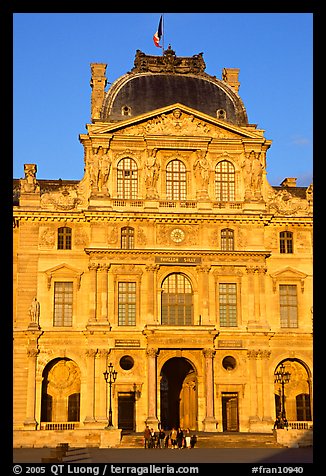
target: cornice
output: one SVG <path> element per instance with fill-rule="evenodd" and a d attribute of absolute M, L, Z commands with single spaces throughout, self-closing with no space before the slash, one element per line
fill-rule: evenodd
<path fill-rule="evenodd" d="M 85 253 L 91 257 L 110 257 L 114 255 L 116 258 L 124 260 L 130 257 L 132 259 L 143 257 L 144 259 L 157 256 L 169 256 L 180 257 L 187 256 L 185 257 L 217 258 L 225 261 L 229 259 L 233 261 L 239 259 L 256 257 L 265 259 L 271 256 L 271 251 L 265 250 L 220 251 L 210 250 L 187 250 L 177 249 L 179 250 L 172 249 L 168 250 L 164 249 L 132 249 L 128 250 L 89 247 L 84 249 Z"/>

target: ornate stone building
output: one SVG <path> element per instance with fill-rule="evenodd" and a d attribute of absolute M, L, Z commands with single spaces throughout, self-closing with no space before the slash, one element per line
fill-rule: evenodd
<path fill-rule="evenodd" d="M 84 151 L 84 175 L 82 180 L 37 180 L 37 164 L 25 164 L 25 177 L 14 182 L 14 430 L 19 442 L 27 432 L 37 446 L 45 433 L 59 429 L 75 432 L 86 430 L 89 438 L 107 425 L 110 397 L 103 373 L 111 361 L 117 373 L 111 396 L 113 426 L 142 432 L 145 424 L 188 427 L 197 431 L 270 432 L 284 402 L 288 421 L 311 421 L 312 414 L 312 187 L 296 187 L 296 178 L 286 178 L 280 186 L 270 186 L 266 176 L 266 152 L 272 144 L 257 126 L 249 123 L 244 105 L 239 95 L 238 69 L 224 68 L 221 79 L 206 74 L 203 56 L 179 57 L 169 47 L 162 56 L 149 56 L 137 50 L 133 70 L 117 79 L 106 92 L 106 64 L 91 64 L 91 121 L 80 138 Z M 291 378 L 284 386 L 284 394 L 274 375 L 283 363 Z"/>

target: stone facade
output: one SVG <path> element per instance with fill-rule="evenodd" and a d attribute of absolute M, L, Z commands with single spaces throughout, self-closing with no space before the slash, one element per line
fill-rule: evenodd
<path fill-rule="evenodd" d="M 295 179 L 286 179 L 281 186 L 271 187 L 266 176 L 266 153 L 271 143 L 255 125 L 229 122 L 224 109 L 218 109 L 216 117 L 178 102 L 134 115 L 132 105 L 125 104 L 120 120 L 110 120 L 110 105 L 125 81 L 123 76 L 105 93 L 105 64 L 92 64 L 91 122 L 80 139 L 84 149 L 84 177 L 80 180 L 38 180 L 36 164 L 25 164 L 25 178 L 14 181 L 14 429 L 17 435 L 27 430 L 37 430 L 33 442 L 42 441 L 42 430 L 59 429 L 97 431 L 106 427 L 110 402 L 109 387 L 102 376 L 111 361 L 118 375 L 111 388 L 113 426 L 142 432 L 145 424 L 189 427 L 198 431 L 272 432 L 274 419 L 282 404 L 281 386 L 274 383 L 274 373 L 282 362 L 292 376 L 284 388 L 288 420 L 312 420 L 312 184 L 308 188 L 296 187 Z M 238 69 L 223 70 L 223 81 L 210 79 L 240 105 Z M 187 63 L 185 58 L 168 74 L 206 77 L 202 56 L 197 56 Z M 163 65 L 138 52 L 131 76 L 146 74 L 149 68 L 169 68 L 169 59 Z M 237 106 L 242 118 L 246 110 Z"/>

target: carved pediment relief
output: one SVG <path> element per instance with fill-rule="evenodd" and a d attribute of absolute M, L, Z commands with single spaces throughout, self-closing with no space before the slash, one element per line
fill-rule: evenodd
<path fill-rule="evenodd" d="M 247 137 L 256 139 L 261 138 L 261 134 L 256 131 L 248 130 L 222 120 L 213 118 L 181 104 L 177 103 L 173 105 L 166 107 L 123 121 L 109 125 L 104 123 L 100 124 L 88 124 L 88 129 L 90 134 L 100 135 L 104 134 L 112 136 L 112 134 L 123 135 L 139 135 L 144 136 L 148 135 L 187 136 L 209 136 L 217 139 Z"/>
<path fill-rule="evenodd" d="M 41 199 L 41 208 L 52 208 L 64 210 L 70 210 L 75 209 L 80 202 L 76 188 L 71 188 L 65 187 L 62 190 L 58 190 L 42 194 Z"/>
<path fill-rule="evenodd" d="M 269 195 L 268 200 L 268 205 L 267 205 L 269 213 L 275 213 L 281 215 L 295 215 L 305 213 L 309 215 L 312 213 L 311 205 L 310 205 L 308 200 L 293 196 L 287 189 L 283 189 L 276 192 L 272 191 Z"/>
<path fill-rule="evenodd" d="M 198 118 L 195 115 L 182 112 L 178 107 L 173 112 L 161 114 L 143 123 L 133 126 L 128 127 L 124 129 L 120 129 L 116 134 L 129 135 L 142 135 L 187 136 L 208 136 L 216 138 L 236 138 L 238 135 L 226 129 L 207 122 Z"/>

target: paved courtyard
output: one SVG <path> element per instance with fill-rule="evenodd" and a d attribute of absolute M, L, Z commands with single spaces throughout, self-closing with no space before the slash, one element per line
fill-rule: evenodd
<path fill-rule="evenodd" d="M 313 463 L 313 450 L 310 448 L 199 448 L 178 450 L 166 449 L 144 449 L 140 448 L 122 449 L 108 449 L 90 448 L 80 449 L 80 454 L 79 459 L 75 462 L 82 463 L 123 463 L 127 464 L 140 463 L 248 463 Z M 49 457 L 51 453 L 51 448 L 35 449 L 27 449 L 22 448 L 13 450 L 13 463 L 41 463 L 43 458 Z"/>

